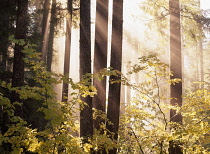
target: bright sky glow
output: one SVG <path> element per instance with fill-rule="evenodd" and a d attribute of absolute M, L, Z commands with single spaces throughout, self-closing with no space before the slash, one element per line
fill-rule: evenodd
<path fill-rule="evenodd" d="M 210 0 L 202 0 L 200 1 L 201 7 L 202 9 L 207 10 L 205 9 L 210 9 Z"/>

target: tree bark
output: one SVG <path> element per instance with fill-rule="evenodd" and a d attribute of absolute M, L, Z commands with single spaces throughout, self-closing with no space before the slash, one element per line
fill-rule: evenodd
<path fill-rule="evenodd" d="M 64 65 L 64 75 L 68 75 L 69 77 L 70 67 L 70 60 L 71 40 L 71 36 L 72 20 L 72 0 L 68 0 L 68 5 L 67 3 L 68 10 L 68 14 L 66 22 L 66 37 L 65 48 Z M 67 101 L 68 99 L 68 83 L 63 83 L 62 100 L 63 101 Z"/>
<path fill-rule="evenodd" d="M 7 56 L 9 41 L 8 39 L 9 35 L 15 34 L 14 33 L 14 26 L 10 23 L 14 23 L 14 20 L 17 20 L 13 17 L 16 17 L 16 13 L 15 9 L 17 6 L 17 2 L 13 0 L 10 1 L 6 0 L 1 0 L 0 4 L 0 28 L 1 26 L 0 33 L 0 48 L 1 46 L 0 53 L 0 79 L 3 81 L 9 81 L 11 78 L 6 71 L 8 72 L 7 68 L 7 64 L 8 56 Z M 6 133 L 8 129 L 8 125 L 10 122 L 10 117 L 7 112 L 3 111 L 5 110 L 4 106 L 0 106 L 0 130 L 1 134 L 5 134 Z M 11 144 L 2 142 L 1 149 L 2 147 L 2 152 L 7 153 L 9 153 L 11 150 Z M 9 98 L 11 94 L 6 88 L 1 87 L 1 92 L 4 96 L 5 97 Z"/>
<path fill-rule="evenodd" d="M 44 3 L 43 10 L 44 8 L 43 12 L 42 27 L 42 44 L 41 46 L 42 50 L 41 48 L 42 54 L 42 59 L 45 63 L 46 62 L 47 52 L 48 47 L 49 35 L 50 17 L 51 19 L 50 12 L 50 0 L 45 0 Z"/>
<path fill-rule="evenodd" d="M 15 44 L 14 54 L 13 65 L 12 85 L 14 87 L 20 87 L 24 85 L 24 58 L 25 56 L 23 52 L 22 53 L 23 47 L 23 45 Z M 15 39 L 21 39 L 25 40 L 28 28 L 27 30 L 28 21 L 27 23 L 28 13 L 28 0 L 18 0 L 17 3 L 17 8 L 18 6 L 17 13 L 16 28 Z M 23 116 L 23 111 L 21 106 L 17 105 L 15 107 L 15 115 L 18 116 Z M 12 93 L 11 99 L 12 103 L 18 101 L 16 102 L 20 102 L 20 99 L 18 94 L 14 91 Z"/>
<path fill-rule="evenodd" d="M 80 78 L 82 81 L 82 77 L 87 73 L 91 73 L 91 44 L 90 39 L 91 41 L 91 36 L 90 29 L 91 31 L 90 24 L 90 0 L 83 0 L 81 1 L 80 2 Z M 81 98 L 87 105 L 84 106 L 80 113 L 80 136 L 83 137 L 84 137 L 84 142 L 88 142 L 88 140 L 87 138 L 92 136 L 93 134 L 93 126 L 92 107 L 92 98 L 88 96 L 84 98 L 84 97 Z"/>
<path fill-rule="evenodd" d="M 108 33 L 108 4 L 109 6 L 108 0 L 97 0 L 96 3 L 96 13 L 95 42 L 94 61 L 94 68 L 93 72 L 94 74 L 99 72 L 102 69 L 107 67 L 107 53 Z M 99 79 L 95 79 L 94 78 L 93 83 L 97 90 L 97 95 L 94 96 L 93 101 L 93 107 L 105 113 L 106 105 L 106 78 L 104 77 L 105 78 L 101 81 L 97 80 Z M 105 123 L 105 120 L 104 120 L 99 117 L 94 121 L 94 128 L 99 129 L 100 129 L 100 125 L 102 122 Z"/>
<path fill-rule="evenodd" d="M 52 0 L 51 16 L 50 26 L 49 39 L 48 45 L 47 56 L 47 70 L 50 71 L 51 71 L 52 60 L 53 56 L 53 52 L 54 48 L 53 49 L 54 42 L 53 44 L 55 31 L 56 17 L 56 2 L 57 4 L 56 0 Z"/>
<path fill-rule="evenodd" d="M 17 1 L 13 0 L 0 0 L 0 28 L 0 48 L 0 79 L 4 81 L 10 82 L 11 77 L 12 78 L 11 74 L 10 67 L 9 67 L 13 60 L 14 59 L 10 59 L 8 55 L 8 47 L 10 44 L 9 40 L 8 39 L 10 35 L 15 35 L 15 30 L 14 23 L 16 20 L 16 11 Z"/>
<path fill-rule="evenodd" d="M 19 87 L 24 85 L 24 62 L 23 57 L 24 59 L 24 53 L 22 52 L 23 48 L 23 46 L 21 45 L 15 44 L 14 56 L 13 65 L 13 69 L 12 86 L 15 87 Z M 27 30 L 27 26 L 28 22 L 27 23 L 28 11 L 28 0 L 18 0 L 17 4 L 18 8 L 17 13 L 17 19 L 16 30 L 15 39 L 26 39 Z"/>
<path fill-rule="evenodd" d="M 170 68 L 173 73 L 173 76 L 170 76 L 171 79 L 177 78 L 182 79 L 182 64 L 181 41 L 181 34 L 180 15 L 180 7 L 179 0 L 169 0 L 170 20 Z M 176 106 L 174 105 L 182 106 L 182 82 L 178 82 L 180 83 L 173 84 L 172 83 L 170 87 L 171 91 L 170 97 L 173 98 L 170 103 L 172 104 L 170 105 Z M 173 141 L 171 141 L 169 147 L 169 153 L 172 154 L 181 154 L 182 152 L 182 150 L 178 144 Z M 182 121 L 182 117 L 181 114 L 177 114 L 175 110 L 171 110 L 170 113 L 170 121 L 180 123 L 181 125 Z"/>
<path fill-rule="evenodd" d="M 110 66 L 114 69 L 120 71 L 121 71 L 122 61 L 122 43 L 123 23 L 123 0 L 114 0 L 113 3 L 113 11 L 112 30 L 111 50 L 111 62 Z M 107 122 L 107 128 L 109 131 L 114 133 L 114 137 L 112 139 L 116 141 L 117 141 L 118 137 L 119 120 L 120 108 L 120 95 L 121 83 L 116 83 L 112 84 L 109 84 L 109 91 L 108 102 L 107 117 L 113 125 L 109 125 Z M 118 80 L 121 78 L 114 76 L 110 76 L 110 80 Z M 110 154 L 114 154 L 117 152 L 117 148 L 109 151 Z"/>
<path fill-rule="evenodd" d="M 0 44 L 1 49 L 0 52 L 0 73 L 1 77 L 0 78 L 3 79 L 2 76 L 4 76 L 3 72 L 4 74 L 6 70 L 7 51 L 8 47 L 9 28 L 11 26 L 9 25 L 10 13 L 8 10 L 11 10 L 9 1 L 5 0 L 3 0 L 1 1 L 0 12 L 0 22 L 1 20 L 0 25 L 1 28 L 0 33 L 0 41 L 1 39 Z"/>

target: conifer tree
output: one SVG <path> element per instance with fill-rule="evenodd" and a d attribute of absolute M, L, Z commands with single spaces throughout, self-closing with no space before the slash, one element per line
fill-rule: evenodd
<path fill-rule="evenodd" d="M 23 46 L 21 45 L 16 44 L 15 46 L 14 57 L 13 66 L 13 70 L 12 85 L 15 87 L 23 86 L 24 84 L 24 62 L 23 57 L 24 59 L 24 55 L 22 52 Z M 28 22 L 27 23 L 28 9 L 28 0 L 18 0 L 17 2 L 17 6 L 18 10 L 17 11 L 17 15 L 15 39 L 26 39 L 27 30 L 27 26 Z"/>
<path fill-rule="evenodd" d="M 180 7 L 179 0 L 169 0 L 170 20 L 170 68 L 173 73 L 173 76 L 171 76 L 171 79 L 173 79 L 177 78 L 182 79 L 182 68 L 181 41 L 181 33 L 180 14 Z M 171 84 L 171 92 L 170 97 L 174 99 L 171 99 L 171 105 L 176 106 L 174 105 L 182 106 L 182 82 L 180 82 L 175 84 Z M 182 151 L 178 144 L 171 140 L 169 148 L 169 153 L 172 154 L 180 154 L 183 152 Z M 171 110 L 170 113 L 170 121 L 179 123 L 180 125 L 182 122 L 182 118 L 181 114 L 177 114 L 175 110 Z"/>
<path fill-rule="evenodd" d="M 96 3 L 96 18 L 95 37 L 95 43 L 94 62 L 94 69 L 93 73 L 97 73 L 102 69 L 107 67 L 107 54 L 108 34 L 108 0 L 97 0 Z M 94 107 L 98 110 L 105 112 L 106 104 L 106 78 L 105 78 L 101 81 L 97 80 L 99 79 L 94 79 L 93 82 L 97 90 L 97 95 L 94 96 L 93 101 L 93 107 Z M 94 122 L 94 127 L 98 129 L 100 128 L 100 123 L 104 121 L 102 120 L 98 117 Z"/>
<path fill-rule="evenodd" d="M 91 73 L 91 44 L 90 39 L 91 41 L 90 22 L 90 0 L 85 0 L 87 1 L 82 0 L 81 2 L 80 0 L 80 78 L 81 80 L 86 73 Z M 81 110 L 80 115 L 80 136 L 83 137 L 84 137 L 84 142 L 88 142 L 87 139 L 87 137 L 91 137 L 93 133 L 93 126 L 92 107 L 92 98 L 89 96 L 85 97 L 80 98 L 86 103 Z"/>
<path fill-rule="evenodd" d="M 51 71 L 52 59 L 53 55 L 53 51 L 54 47 L 53 49 L 54 36 L 55 32 L 56 18 L 56 5 L 57 1 L 56 0 L 52 0 L 51 16 L 50 25 L 49 40 L 48 44 L 47 57 L 47 70 L 50 71 Z"/>
<path fill-rule="evenodd" d="M 68 0 L 67 6 L 68 12 L 68 14 L 66 22 L 66 36 L 65 47 L 64 64 L 64 75 L 69 75 L 70 63 L 70 55 L 71 51 L 70 53 L 71 47 L 71 36 L 72 20 L 72 0 Z M 68 99 L 68 83 L 63 83 L 62 100 L 63 101 L 67 101 Z"/>
<path fill-rule="evenodd" d="M 13 66 L 12 85 L 14 87 L 20 87 L 24 85 L 24 70 L 25 66 L 24 61 L 24 53 L 22 52 L 23 48 L 24 45 L 16 44 L 15 45 L 14 53 Z M 17 6 L 18 10 L 17 11 L 17 15 L 15 39 L 21 39 L 25 40 L 28 28 L 27 26 L 28 24 L 27 20 L 28 14 L 28 0 L 18 0 L 17 2 Z M 12 102 L 19 101 L 21 100 L 16 92 L 13 92 L 12 97 Z M 15 114 L 19 116 L 22 116 L 22 110 L 20 106 L 18 105 L 16 105 L 16 109 Z"/>
<path fill-rule="evenodd" d="M 49 38 L 49 34 L 48 30 L 49 32 L 50 20 L 50 7 L 51 5 L 50 0 L 45 0 L 43 6 L 43 10 L 42 25 L 42 33 L 41 31 L 42 37 L 42 42 L 41 46 L 42 54 L 42 59 L 45 63 L 46 61 L 46 57 L 48 45 Z"/>
<path fill-rule="evenodd" d="M 113 3 L 113 15 L 112 26 L 111 55 L 111 62 L 110 66 L 114 69 L 120 71 L 121 71 L 122 61 L 122 42 L 123 22 L 123 0 L 114 0 Z M 119 118 L 120 114 L 120 95 L 121 83 L 117 83 L 111 84 L 110 82 L 109 87 L 108 102 L 107 117 L 110 121 L 112 124 L 107 123 L 107 128 L 109 131 L 114 133 L 114 135 L 113 140 L 117 140 L 118 138 Z M 119 80 L 120 78 L 121 77 L 114 76 L 110 76 L 110 80 Z M 118 149 L 114 149 L 109 151 L 110 154 L 115 154 L 117 150 Z"/>

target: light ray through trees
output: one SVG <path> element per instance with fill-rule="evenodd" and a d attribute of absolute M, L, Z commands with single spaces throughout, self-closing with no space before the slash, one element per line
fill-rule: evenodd
<path fill-rule="evenodd" d="M 102 69 L 107 68 L 107 60 L 108 40 L 108 8 L 109 4 L 108 0 L 97 0 L 96 3 L 96 15 L 95 34 L 95 39 L 94 60 L 93 73 L 97 73 Z M 97 90 L 97 94 L 93 99 L 93 107 L 94 107 L 98 110 L 100 110 L 105 113 L 106 109 L 106 77 L 103 77 L 105 78 L 101 81 L 97 80 L 99 79 L 95 79 L 94 78 L 93 83 Z M 94 122 L 94 127 L 98 129 L 100 128 L 100 123 L 103 122 L 105 123 L 106 122 L 98 117 Z"/>
<path fill-rule="evenodd" d="M 173 76 L 170 76 L 170 79 L 174 79 L 179 78 L 177 79 L 182 79 L 182 57 L 181 38 L 181 26 L 180 21 L 181 23 L 180 16 L 180 5 L 179 0 L 169 0 L 170 20 L 170 69 L 173 73 Z M 177 106 L 182 106 L 182 82 L 180 82 L 175 84 L 171 84 L 170 89 L 170 98 L 172 98 L 170 102 L 172 106 L 179 105 Z M 169 153 L 172 154 L 178 154 L 176 153 L 182 154 L 182 150 L 179 144 L 172 140 L 172 141 L 169 142 Z M 175 122 L 179 124 L 182 124 L 182 115 L 178 113 L 177 112 L 176 110 L 172 109 L 170 111 L 170 120 L 171 122 Z"/>
<path fill-rule="evenodd" d="M 85 0 L 87 1 L 80 1 L 80 80 L 82 80 L 84 75 L 88 73 L 90 74 L 91 72 L 91 27 L 91 19 L 90 14 L 91 4 L 90 0 Z M 88 143 L 88 137 L 91 137 L 93 134 L 93 124 L 92 105 L 92 98 L 89 96 L 85 97 L 81 97 L 82 101 L 83 101 L 88 105 L 83 106 L 80 112 L 80 136 L 83 137 L 84 137 L 84 143 Z M 91 83 L 91 81 L 88 82 Z"/>
<path fill-rule="evenodd" d="M 114 0 L 113 3 L 113 10 L 112 29 L 111 48 L 111 56 L 110 65 L 112 68 L 116 70 L 121 71 L 122 63 L 122 53 L 123 27 L 123 0 Z M 107 117 L 113 125 L 111 125 L 107 123 L 107 128 L 109 131 L 114 133 L 113 140 L 117 140 L 118 138 L 119 121 L 120 107 L 120 101 L 121 83 L 115 83 L 113 84 L 109 84 L 108 104 L 107 111 Z M 114 76 L 110 76 L 110 80 L 118 80 L 121 78 Z M 115 154 L 117 149 L 113 149 L 108 152 L 111 153 Z"/>
<path fill-rule="evenodd" d="M 64 70 L 63 74 L 68 76 L 69 78 L 70 66 L 70 59 L 71 47 L 71 43 L 72 27 L 72 0 L 68 0 L 67 5 L 67 11 L 66 28 L 66 34 L 65 47 L 64 64 Z M 67 101 L 68 99 L 69 86 L 68 83 L 63 82 L 62 97 L 62 101 Z"/>
<path fill-rule="evenodd" d="M 48 47 L 49 35 L 50 23 L 51 17 L 51 13 L 50 8 L 51 10 L 50 0 L 46 0 L 44 6 L 44 12 L 42 22 L 42 34 L 43 38 L 42 43 L 42 50 L 41 48 L 42 56 L 42 60 L 46 62 L 47 51 Z"/>

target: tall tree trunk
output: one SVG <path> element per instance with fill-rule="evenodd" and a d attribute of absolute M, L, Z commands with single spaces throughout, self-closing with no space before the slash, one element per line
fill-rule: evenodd
<path fill-rule="evenodd" d="M 91 34 L 90 29 L 91 31 L 90 24 L 90 0 L 83 0 L 81 1 L 80 2 L 80 79 L 87 73 L 91 73 L 91 41 L 90 43 L 91 38 Z M 88 142 L 87 138 L 92 136 L 93 132 L 93 126 L 92 107 L 92 98 L 88 96 L 84 98 L 80 98 L 82 99 L 82 101 L 86 102 L 87 106 L 86 104 L 80 113 L 80 136 L 83 137 L 84 137 L 84 142 Z"/>
<path fill-rule="evenodd" d="M 4 76 L 4 75 L 6 71 L 6 67 L 7 53 L 8 46 L 9 28 L 9 14 L 8 10 L 10 9 L 10 5 L 8 1 L 9 0 L 1 0 L 0 4 L 0 28 L 1 26 L 0 33 L 0 54 L 0 80 L 5 80 L 5 78 L 3 78 L 8 76 Z M 4 105 L 0 106 L 0 130 L 1 134 L 4 134 L 8 130 L 9 118 L 8 114 L 5 112 L 4 111 Z M 10 145 L 6 144 L 3 142 L 1 146 L 5 151 L 6 154 L 7 148 L 9 152 L 9 149 Z"/>
<path fill-rule="evenodd" d="M 94 61 L 94 74 L 99 72 L 102 69 L 107 67 L 107 53 L 108 33 L 108 0 L 97 0 L 96 3 L 96 18 L 95 37 L 95 42 Z M 99 79 L 94 79 L 93 82 L 97 90 L 97 95 L 94 96 L 93 101 L 93 107 L 94 107 L 98 110 L 100 110 L 105 113 L 106 103 L 106 78 L 105 78 L 101 81 L 97 80 Z M 94 128 L 99 129 L 100 127 L 100 123 L 104 122 L 106 122 L 99 117 L 94 121 Z"/>
<path fill-rule="evenodd" d="M 10 82 L 11 76 L 9 67 L 10 65 L 8 64 L 12 63 L 12 60 L 9 60 L 8 55 L 8 51 L 9 41 L 8 39 L 10 35 L 15 35 L 15 30 L 14 23 L 16 19 L 16 7 L 17 1 L 13 0 L 0 0 L 0 28 L 0 48 L 0 79 L 6 81 Z"/>
<path fill-rule="evenodd" d="M 14 56 L 13 65 L 12 85 L 14 87 L 20 87 L 24 85 L 24 53 L 21 51 L 23 50 L 23 46 L 18 44 L 15 44 Z M 15 35 L 15 39 L 26 39 L 27 30 L 27 26 L 28 8 L 28 0 L 18 0 L 17 3 L 17 8 L 18 6 L 17 12 L 16 31 Z M 23 116 L 22 109 L 23 108 L 16 104 L 15 115 L 19 116 Z M 12 102 L 18 101 L 19 103 L 20 101 L 19 95 L 15 92 L 13 90 L 12 98 Z"/>
<path fill-rule="evenodd" d="M 113 11 L 112 30 L 111 50 L 111 62 L 110 66 L 115 69 L 119 71 L 121 71 L 122 59 L 122 42 L 123 22 L 123 0 L 113 0 Z M 113 125 L 111 125 L 107 124 L 107 128 L 109 131 L 114 133 L 114 138 L 112 139 L 117 141 L 118 137 L 119 120 L 120 106 L 120 95 L 121 83 L 115 83 L 113 84 L 109 84 L 108 106 L 107 113 L 107 117 Z M 116 80 L 120 79 L 120 77 L 112 76 L 110 76 L 110 80 Z M 117 150 L 118 149 L 114 149 L 109 151 L 110 154 L 115 154 Z"/>
<path fill-rule="evenodd" d="M 204 55 L 203 51 L 204 53 L 203 48 L 203 41 L 202 37 L 199 41 L 199 48 L 200 62 L 200 67 L 201 79 L 200 77 L 201 85 L 201 89 L 204 89 L 204 83 L 205 85 L 204 80 L 204 73 L 205 75 L 204 70 L 204 62 L 203 57 L 204 59 Z M 202 23 L 199 28 L 199 29 L 202 34 L 203 30 Z M 198 6 L 202 11 L 201 7 L 201 3 L 199 0 Z"/>
<path fill-rule="evenodd" d="M 10 25 L 9 27 L 10 12 L 8 10 L 12 9 L 10 8 L 10 4 L 8 0 L 1 0 L 0 5 L 1 3 L 0 10 L 0 22 L 1 20 L 0 25 L 1 28 L 0 33 L 0 41 L 1 39 L 0 44 L 1 49 L 0 52 L 0 78 L 3 79 L 4 73 L 5 75 L 6 67 L 7 52 L 8 46 L 9 29 Z"/>
<path fill-rule="evenodd" d="M 41 48 L 42 54 L 42 60 L 46 62 L 47 52 L 48 47 L 49 35 L 50 17 L 51 19 L 50 12 L 50 0 L 45 0 L 44 3 L 43 9 L 44 9 L 43 13 L 42 26 L 42 44 L 41 46 L 42 50 Z"/>
<path fill-rule="evenodd" d="M 7 70 L 7 54 L 9 42 L 8 39 L 9 35 L 14 34 L 13 32 L 13 28 L 14 28 L 11 23 L 14 23 L 13 17 L 17 16 L 15 15 L 16 1 L 1 0 L 0 3 L 0 28 L 1 26 L 0 33 L 0 76 L 1 76 L 0 79 L 6 81 L 12 78 L 5 73 Z M 0 106 L 0 130 L 1 134 L 2 134 L 6 133 L 8 129 L 8 125 L 10 121 L 9 116 L 7 112 L 4 112 L 5 108 L 4 107 L 6 106 Z M 11 144 L 2 142 L 1 148 L 5 151 L 0 151 L 3 153 L 9 153 L 11 146 Z M 3 91 L 4 92 L 0 91 L 4 94 L 4 96 L 8 97 L 10 96 L 10 92 L 8 90 L 1 87 Z"/>
<path fill-rule="evenodd" d="M 71 36 L 72 20 L 72 0 L 68 0 L 67 6 L 68 8 L 68 14 L 66 22 L 66 37 L 65 48 L 64 65 L 64 75 L 69 75 L 70 67 L 70 58 L 71 42 Z M 67 101 L 68 99 L 68 83 L 63 83 L 62 100 L 63 101 Z"/>
<path fill-rule="evenodd" d="M 20 87 L 24 85 L 24 53 L 22 52 L 23 48 L 23 45 L 15 44 L 14 54 L 13 65 L 12 85 L 14 87 Z M 17 13 L 16 28 L 15 39 L 21 39 L 25 40 L 28 28 L 27 30 L 28 6 L 28 0 L 18 0 L 17 3 Z M 15 116 L 18 116 L 23 117 L 23 113 L 22 106 L 18 105 L 13 105 L 15 106 L 15 110 L 14 112 Z M 12 91 L 11 97 L 11 101 L 12 103 L 17 102 L 21 102 L 21 101 L 18 94 L 14 91 Z M 6 148 L 8 148 L 9 152 L 11 150 L 9 144 L 5 144 Z"/>
<path fill-rule="evenodd" d="M 182 79 L 182 63 L 181 45 L 181 38 L 180 11 L 179 0 L 169 0 L 170 20 L 170 68 L 172 72 L 173 70 L 173 76 L 171 76 L 171 79 L 177 78 Z M 175 99 L 171 99 L 171 105 L 177 105 L 182 106 L 182 82 L 180 82 L 176 84 L 171 84 L 170 90 L 171 88 L 171 93 L 170 97 L 173 98 L 177 98 Z M 172 154 L 180 154 L 183 152 L 182 151 L 178 144 L 177 144 L 172 141 L 171 140 L 169 147 L 169 153 Z M 176 114 L 176 112 L 175 110 L 171 110 L 170 113 L 170 120 L 173 122 L 182 123 L 182 118 L 181 114 Z"/>
<path fill-rule="evenodd" d="M 23 47 L 22 45 L 15 44 L 14 57 L 13 65 L 13 69 L 12 86 L 15 87 L 19 87 L 24 85 L 24 62 L 23 57 L 24 59 L 24 53 L 22 53 Z M 28 0 L 18 0 L 17 4 L 18 6 L 17 15 L 17 19 L 16 30 L 15 39 L 24 39 L 26 38 L 27 30 L 27 20 L 28 12 L 27 14 L 28 8 Z"/>
<path fill-rule="evenodd" d="M 57 4 L 56 0 L 52 0 L 51 16 L 50 26 L 49 39 L 48 45 L 47 56 L 47 70 L 50 71 L 51 71 L 52 60 L 53 56 L 53 50 L 54 48 L 53 49 L 54 42 L 53 44 L 54 40 L 55 29 L 56 21 L 56 2 Z"/>

